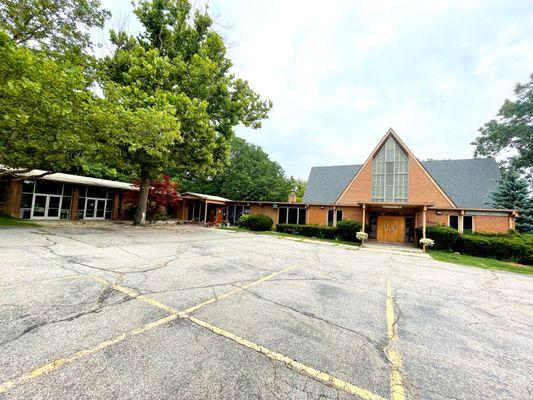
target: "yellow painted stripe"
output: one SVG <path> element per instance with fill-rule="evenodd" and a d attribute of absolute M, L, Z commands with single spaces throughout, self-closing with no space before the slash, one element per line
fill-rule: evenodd
<path fill-rule="evenodd" d="M 19 377 L 0 384 L 0 394 L 19 384 L 70 363 L 83 357 L 93 354 L 110 346 L 121 342 L 133 336 L 138 335 L 146 331 L 163 325 L 179 317 L 184 318 L 189 317 L 186 313 L 191 312 L 214 302 L 228 297 L 241 291 L 265 281 L 290 270 L 296 268 L 296 266 L 292 266 L 276 272 L 236 289 L 225 293 L 198 304 L 183 311 L 178 311 L 173 308 L 141 294 L 131 289 L 118 285 L 113 284 L 97 276 L 91 275 L 83 275 L 83 277 L 88 277 L 104 285 L 108 286 L 133 298 L 140 300 L 170 313 L 170 315 L 166 317 L 138 328 L 133 329 L 115 337 L 105 341 L 91 348 L 80 351 L 64 358 L 61 358 L 39 367 Z"/>
<path fill-rule="evenodd" d="M 250 288 L 275 277 L 279 275 L 287 272 L 297 267 L 295 266 L 291 266 L 286 268 L 270 274 L 258 280 L 249 283 L 237 288 L 233 290 L 212 298 L 204 302 L 198 304 L 194 306 L 188 308 L 183 312 L 189 314 L 207 305 L 226 298 L 231 296 L 237 293 Z"/>
<path fill-rule="evenodd" d="M 100 343 L 95 346 L 75 353 L 67 357 L 58 359 L 39 367 L 12 380 L 5 382 L 0 385 L 0 394 L 17 385 L 46 373 L 54 370 L 64 365 L 69 364 L 78 359 L 98 352 L 106 348 L 149 330 L 159 327 L 179 317 L 175 314 L 147 324 L 143 326 L 126 332 L 122 334 Z"/>
<path fill-rule="evenodd" d="M 285 364 L 292 369 L 300 373 L 307 375 L 316 380 L 366 400 L 385 400 L 384 398 L 376 394 L 335 377 L 327 373 L 315 369 L 275 351 L 269 349 L 209 323 L 187 314 L 186 318 L 197 325 L 209 330 L 216 334 L 231 340 L 241 345 L 264 355 L 273 360 L 281 362 Z"/>
<path fill-rule="evenodd" d="M 278 271 L 277 271 L 257 280 L 244 285 L 214 297 L 181 311 L 179 311 L 173 308 L 141 294 L 131 289 L 119 285 L 113 284 L 99 277 L 93 277 L 93 279 L 104 285 L 109 286 L 116 290 L 136 299 L 147 303 L 153 306 L 164 310 L 172 314 L 179 314 L 183 313 L 188 314 L 192 313 L 208 305 L 227 298 L 247 289 L 269 280 L 279 275 L 287 272 L 297 267 L 295 266 L 291 266 Z"/>
<path fill-rule="evenodd" d="M 402 367 L 402 359 L 400 354 L 395 350 L 389 347 L 390 345 L 398 341 L 398 335 L 395 323 L 394 306 L 392 294 L 392 286 L 389 278 L 386 285 L 386 296 L 387 294 L 386 305 L 387 333 L 389 341 L 389 345 L 387 349 L 387 356 L 390 366 L 390 384 L 391 400 L 405 400 L 405 393 L 403 379 L 400 370 Z"/>

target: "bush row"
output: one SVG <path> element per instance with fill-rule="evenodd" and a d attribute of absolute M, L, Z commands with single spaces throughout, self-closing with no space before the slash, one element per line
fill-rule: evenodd
<path fill-rule="evenodd" d="M 478 233 L 466 232 L 461 235 L 459 232 L 451 228 L 443 226 L 434 226 L 426 228 L 426 237 L 433 239 L 435 242 L 433 249 L 450 250 L 474 256 L 493 258 L 504 261 L 511 261 L 533 266 L 533 243 L 527 236 L 516 233 L 502 234 Z M 417 237 L 422 238 L 422 232 L 420 228 L 417 228 Z"/>
<path fill-rule="evenodd" d="M 320 238 L 331 239 L 339 238 L 345 241 L 351 241 L 355 242 L 358 241 L 356 237 L 357 232 L 361 231 L 362 225 L 359 221 L 344 220 L 338 222 L 336 227 L 329 226 L 313 225 L 280 224 L 276 224 L 276 230 L 281 233 L 285 233 L 298 234 L 303 236 Z"/>
<path fill-rule="evenodd" d="M 247 229 L 254 231 L 269 231 L 272 229 L 273 221 L 269 216 L 262 214 L 247 214 L 242 216 L 241 216 L 238 222 L 238 226 Z"/>

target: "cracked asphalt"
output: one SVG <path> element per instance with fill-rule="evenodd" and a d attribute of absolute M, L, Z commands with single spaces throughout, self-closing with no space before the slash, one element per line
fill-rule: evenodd
<path fill-rule="evenodd" d="M 528 276 L 452 265 L 408 254 L 395 254 L 190 226 L 158 226 L 143 228 L 122 225 L 104 224 L 89 226 L 53 226 L 0 229 L 0 399 L 350 399 L 359 397 L 336 384 L 319 379 L 284 360 L 282 356 L 374 394 L 377 398 L 391 398 L 389 349 L 401 355 L 400 371 L 406 399 L 533 399 L 533 280 Z M 391 341 L 387 334 L 386 285 L 391 282 L 397 340 Z M 196 309 L 184 317 L 180 312 L 210 299 Z M 257 346 L 283 355 L 269 356 Z"/>

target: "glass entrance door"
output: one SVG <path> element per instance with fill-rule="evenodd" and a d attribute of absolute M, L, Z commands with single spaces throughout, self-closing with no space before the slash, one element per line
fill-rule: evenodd
<path fill-rule="evenodd" d="M 36 219 L 59 219 L 60 214 L 61 202 L 61 196 L 54 195 L 34 194 L 33 201 L 31 218 Z"/>
<path fill-rule="evenodd" d="M 84 215 L 84 219 L 101 219 L 101 220 L 105 219 L 105 213 L 106 199 L 88 198 L 87 197 Z"/>

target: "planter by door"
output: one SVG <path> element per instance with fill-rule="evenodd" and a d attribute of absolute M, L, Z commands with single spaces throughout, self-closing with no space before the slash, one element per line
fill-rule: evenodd
<path fill-rule="evenodd" d="M 379 216 L 377 224 L 378 225 L 377 236 L 377 241 L 388 242 L 394 242 L 403 243 L 405 239 L 405 217 L 399 216 Z"/>

